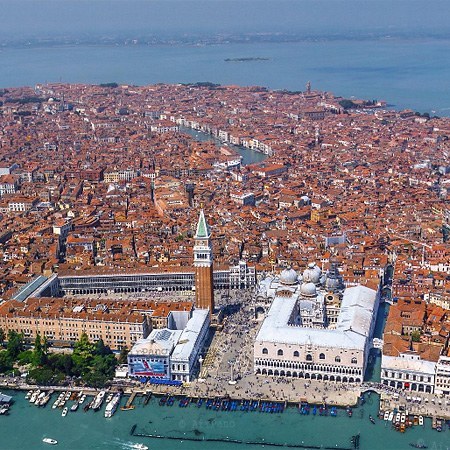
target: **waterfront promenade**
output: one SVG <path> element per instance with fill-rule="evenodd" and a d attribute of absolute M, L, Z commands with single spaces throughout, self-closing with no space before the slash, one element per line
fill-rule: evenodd
<path fill-rule="evenodd" d="M 380 410 L 391 410 L 402 407 L 411 414 L 450 419 L 450 398 L 431 394 L 415 393 L 413 398 L 410 392 L 398 391 L 376 383 L 364 383 L 360 385 L 342 384 L 312 380 L 306 382 L 302 380 L 268 379 L 264 377 L 253 375 L 232 385 L 226 380 L 197 380 L 187 385 L 178 387 L 170 386 L 145 384 L 128 380 L 115 380 L 110 390 L 124 389 L 125 394 L 151 392 L 157 395 L 171 394 L 170 395 L 208 398 L 227 397 L 238 400 L 250 399 L 268 401 L 286 402 L 292 404 L 297 404 L 301 401 L 306 401 L 311 404 L 323 404 L 341 406 L 356 406 L 362 393 L 369 391 L 381 394 Z M 36 389 L 40 386 L 26 384 L 23 380 L 9 377 L 1 377 L 0 382 L 0 389 L 16 389 L 25 390 Z M 96 389 L 77 386 L 49 386 L 43 388 L 64 391 L 82 391 L 88 395 L 95 395 Z"/>

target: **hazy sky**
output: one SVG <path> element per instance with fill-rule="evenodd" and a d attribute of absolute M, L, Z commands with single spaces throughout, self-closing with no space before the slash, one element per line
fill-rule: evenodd
<path fill-rule="evenodd" d="M 347 33 L 363 31 L 381 33 L 425 32 L 445 35 L 449 34 L 450 0 L 235 0 L 0 0 L 1 21 L 0 35 L 18 39 L 31 36 L 72 35 L 102 35 L 114 33 L 118 35 L 155 34 L 169 35 L 183 33 L 289 32 L 302 34 Z"/>

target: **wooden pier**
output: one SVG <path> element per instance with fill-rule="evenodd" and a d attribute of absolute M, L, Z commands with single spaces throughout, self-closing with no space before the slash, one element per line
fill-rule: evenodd
<path fill-rule="evenodd" d="M 120 410 L 130 410 L 135 408 L 135 405 L 134 407 L 133 402 L 137 394 L 137 392 L 132 392 L 132 393 L 129 398 L 125 406 L 120 408 L 122 409 Z"/>

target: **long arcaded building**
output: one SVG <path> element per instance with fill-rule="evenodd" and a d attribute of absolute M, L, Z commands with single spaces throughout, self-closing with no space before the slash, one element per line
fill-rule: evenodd
<path fill-rule="evenodd" d="M 259 284 L 256 300 L 256 309 L 265 304 L 270 306 L 255 340 L 254 347 L 254 370 L 256 374 L 298 378 L 348 382 L 362 382 L 366 368 L 379 302 L 379 296 L 377 291 L 361 285 L 345 289 L 339 287 L 343 284 L 335 274 L 322 275 L 321 270 L 314 264 L 310 264 L 301 277 L 292 269 L 286 269 L 277 277 L 268 277 Z"/>
<path fill-rule="evenodd" d="M 58 276 L 60 294 L 68 295 L 106 293 L 147 292 L 169 291 L 176 292 L 194 290 L 195 282 L 195 267 L 183 267 L 166 268 L 126 269 L 96 267 L 92 269 L 80 271 L 74 270 L 61 272 Z M 213 283 L 215 289 L 247 289 L 256 285 L 256 272 L 254 267 L 248 266 L 245 260 L 234 266 L 216 268 L 213 272 Z"/>

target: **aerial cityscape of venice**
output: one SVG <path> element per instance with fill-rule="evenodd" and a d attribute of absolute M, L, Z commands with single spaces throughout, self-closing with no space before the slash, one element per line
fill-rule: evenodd
<path fill-rule="evenodd" d="M 130 30 L 139 29 L 139 14 L 155 27 L 167 5 L 161 0 L 131 0 L 127 10 L 122 0 L 70 1 L 62 6 L 51 0 L 28 4 L 38 21 L 14 33 L 7 28 L 21 15 L 16 5 L 6 0 L 7 27 L 0 34 L 0 54 L 7 61 L 0 78 L 0 421 L 3 431 L 0 449 L 11 450 L 29 448 L 175 450 L 284 448 L 357 450 L 450 449 L 450 122 L 445 106 L 450 100 L 444 80 L 449 69 L 443 62 L 440 82 L 421 87 L 421 103 L 434 88 L 441 98 L 420 111 L 413 108 L 417 71 L 405 85 L 405 97 L 376 99 L 367 78 L 363 97 L 344 94 L 331 82 L 302 78 L 275 89 L 273 66 L 280 63 L 280 81 L 291 64 L 277 58 L 278 50 L 295 53 L 296 45 L 316 46 L 319 31 L 292 24 L 285 12 L 312 20 L 320 4 L 331 13 L 317 22 L 324 29 L 340 23 L 351 39 L 323 37 L 323 51 L 352 52 L 357 33 L 346 17 L 359 10 L 355 0 L 330 0 L 280 1 L 280 12 L 273 1 L 188 0 L 189 10 L 211 18 L 219 11 L 225 20 L 199 36 L 185 33 L 200 19 L 184 14 L 178 0 L 167 0 L 176 10 L 173 23 L 150 42 L 160 53 L 147 54 L 147 45 L 110 31 L 106 22 L 92 35 L 81 26 L 78 39 L 63 29 L 69 23 L 91 23 L 89 15 L 121 10 Z M 411 0 L 414 9 L 395 29 L 384 12 L 385 27 L 360 37 L 360 45 L 378 45 L 388 31 L 406 47 L 427 41 L 450 54 L 450 37 L 439 33 L 440 0 L 430 2 L 430 28 L 410 39 L 403 36 L 422 6 L 417 0 Z M 101 61 L 94 63 L 96 52 L 125 51 L 129 58 L 108 61 L 106 71 L 116 75 L 98 81 L 97 76 L 57 78 L 60 52 L 69 54 L 75 49 L 81 55 L 77 72 L 104 74 Z M 157 69 L 171 50 L 195 58 L 183 68 L 175 63 L 143 82 L 148 64 Z M 234 20 L 245 11 L 259 7 L 249 35 L 238 34 Z M 214 52 L 221 56 L 213 63 L 218 76 L 191 79 Z M 47 35 L 47 15 L 66 18 L 59 34 Z M 30 53 L 47 62 L 44 80 L 37 64 L 23 60 Z M 236 82 L 223 82 L 222 68 L 236 72 Z M 366 15 L 380 13 L 374 1 L 366 0 Z M 403 0 L 392 1 L 395 18 L 406 6 Z M 265 86 L 256 82 L 266 66 L 270 73 Z M 316 36 L 313 43 L 298 38 L 300 31 Z M 371 74 L 389 84 L 389 71 Z M 314 57 L 319 65 L 327 58 L 319 52 Z M 398 41 L 387 44 L 395 55 Z M 32 83 L 21 84 L 24 73 Z M 151 6 L 156 18 L 146 17 Z"/>

